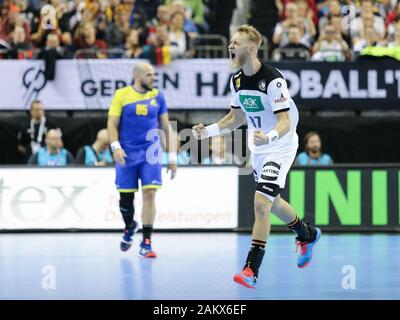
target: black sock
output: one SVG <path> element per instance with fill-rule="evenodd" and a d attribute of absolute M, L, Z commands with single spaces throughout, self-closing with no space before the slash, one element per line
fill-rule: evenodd
<path fill-rule="evenodd" d="M 296 218 L 290 223 L 286 225 L 297 234 L 297 240 L 298 240 L 302 242 L 306 242 L 311 240 L 311 233 L 309 229 L 309 225 L 303 221 L 296 215 Z"/>
<path fill-rule="evenodd" d="M 143 242 L 146 239 L 151 239 L 151 237 L 153 229 L 153 225 L 143 225 L 143 231 L 142 229 L 143 235 Z"/>
<path fill-rule="evenodd" d="M 258 277 L 258 272 L 262 262 L 265 251 L 265 248 L 266 242 L 264 241 L 252 239 L 252 246 L 248 254 L 244 268 L 249 266 L 254 273 L 256 278 Z"/>
<path fill-rule="evenodd" d="M 134 193 L 120 193 L 120 199 L 119 203 L 120 211 L 122 215 L 125 225 L 125 229 L 131 229 L 134 227 L 134 223 L 133 219 L 134 215 L 134 207 L 133 203 L 134 199 Z"/>

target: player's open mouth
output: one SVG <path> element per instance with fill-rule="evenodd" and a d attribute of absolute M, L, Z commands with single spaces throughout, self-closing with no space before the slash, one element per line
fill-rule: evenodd
<path fill-rule="evenodd" d="M 231 60 L 234 60 L 236 56 L 237 55 L 233 52 L 230 52 L 230 56 Z"/>

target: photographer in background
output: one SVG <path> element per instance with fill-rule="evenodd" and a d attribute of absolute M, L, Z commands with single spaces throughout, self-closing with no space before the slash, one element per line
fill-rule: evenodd
<path fill-rule="evenodd" d="M 107 129 L 102 129 L 98 131 L 95 142 L 91 145 L 86 145 L 79 150 L 76 156 L 75 160 L 75 164 L 80 164 L 88 166 L 104 166 L 108 164 L 113 164 L 113 159 L 112 154 L 110 150 L 110 143 L 108 135 Z"/>
<path fill-rule="evenodd" d="M 305 135 L 304 140 L 304 147 L 305 151 L 300 153 L 296 158 L 294 164 L 297 165 L 333 165 L 333 160 L 330 155 L 326 154 L 322 152 L 322 145 L 320 136 L 318 132 L 314 131 L 310 131 Z"/>
<path fill-rule="evenodd" d="M 25 159 L 28 159 L 31 154 L 35 154 L 39 149 L 41 147 L 45 146 L 45 136 L 50 129 L 54 129 L 56 128 L 55 124 L 54 124 L 45 117 L 45 111 L 42 102 L 38 100 L 34 100 L 31 104 L 30 113 L 30 119 L 28 123 L 22 126 L 22 127 L 18 133 L 18 151 L 23 155 Z"/>
<path fill-rule="evenodd" d="M 343 39 L 341 33 L 337 31 L 335 27 L 331 24 L 327 24 L 324 29 L 324 31 L 320 34 L 319 38 L 314 45 L 313 52 L 312 61 L 346 61 L 349 57 L 349 48 L 347 44 Z"/>
<path fill-rule="evenodd" d="M 48 166 L 64 166 L 72 164 L 74 160 L 72 155 L 67 149 L 63 148 L 62 133 L 60 129 L 50 129 L 46 135 L 45 142 L 45 146 L 38 149 L 38 151 L 29 158 L 28 163 L 29 165 Z"/>

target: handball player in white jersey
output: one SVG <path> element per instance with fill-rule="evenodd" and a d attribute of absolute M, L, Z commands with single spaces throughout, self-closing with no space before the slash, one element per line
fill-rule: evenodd
<path fill-rule="evenodd" d="M 263 63 L 257 58 L 257 53 L 262 41 L 261 35 L 253 26 L 244 25 L 239 27 L 232 37 L 229 46 L 230 64 L 234 72 L 230 82 L 231 94 L 231 109 L 229 113 L 216 123 L 207 126 L 200 124 L 193 127 L 193 134 L 198 140 L 231 132 L 239 127 L 247 121 L 248 131 L 248 145 L 251 152 L 256 186 L 254 201 L 255 222 L 252 233 L 252 243 L 244 266 L 240 273 L 234 276 L 234 281 L 248 288 L 255 288 L 266 245 L 270 231 L 270 211 L 274 213 L 291 229 L 296 233 L 296 245 L 301 249 L 297 261 L 297 267 L 304 268 L 311 262 L 313 246 L 319 241 L 321 230 L 300 219 L 290 204 L 281 198 L 280 194 L 284 187 L 287 174 L 295 158 L 298 145 L 298 137 L 296 131 L 298 120 L 298 110 L 288 91 L 286 81 L 278 69 Z"/>

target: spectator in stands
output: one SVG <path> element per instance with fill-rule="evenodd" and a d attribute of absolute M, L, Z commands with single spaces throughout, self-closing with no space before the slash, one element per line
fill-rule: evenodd
<path fill-rule="evenodd" d="M 18 150 L 23 156 L 28 157 L 32 154 L 35 154 L 39 149 L 39 148 L 44 146 L 45 144 L 44 138 L 47 132 L 51 129 L 55 129 L 56 127 L 54 123 L 46 118 L 44 108 L 42 102 L 38 100 L 34 100 L 31 104 L 30 113 L 30 119 L 28 123 L 22 126 L 18 133 Z"/>
<path fill-rule="evenodd" d="M 164 25 L 169 28 L 170 20 L 170 10 L 168 6 L 164 5 L 160 5 L 157 9 L 157 13 L 155 18 L 148 22 L 147 33 L 147 39 L 150 43 L 154 41 L 156 27 L 160 25 Z"/>
<path fill-rule="evenodd" d="M 299 18 L 300 17 L 304 19 L 303 25 L 305 26 L 305 31 L 306 29 L 308 33 L 309 32 L 312 37 L 315 37 L 316 33 L 316 30 L 315 25 L 313 19 L 313 12 L 308 1 L 306 0 L 297 0 Z"/>
<path fill-rule="evenodd" d="M 349 29 L 344 28 L 345 24 L 344 25 L 343 17 L 340 15 L 330 15 L 328 21 L 329 19 L 329 23 L 335 28 L 337 32 L 341 34 L 341 36 L 348 46 L 350 49 L 352 46 L 352 41 L 351 37 L 349 33 Z"/>
<path fill-rule="evenodd" d="M 44 72 L 46 80 L 54 80 L 56 73 L 56 61 L 60 59 L 68 58 L 72 58 L 72 56 L 68 56 L 69 52 L 60 46 L 60 41 L 58 35 L 55 33 L 51 33 L 47 35 L 46 43 L 46 47 L 42 49 L 39 53 L 37 57 L 39 59 L 43 59 L 45 63 L 45 68 Z"/>
<path fill-rule="evenodd" d="M 391 48 L 400 47 L 400 24 L 398 24 L 395 30 L 394 35 L 394 40 L 388 42 L 388 47 Z"/>
<path fill-rule="evenodd" d="M 334 26 L 329 24 L 330 25 L 326 25 L 324 31 L 320 35 L 318 41 L 314 44 L 312 60 L 317 61 L 342 61 L 346 60 L 349 56 L 349 49 L 346 43 L 343 39 L 340 33 L 336 30 Z"/>
<path fill-rule="evenodd" d="M 92 23 L 86 23 L 81 26 L 78 32 L 78 38 L 75 39 L 75 45 L 78 50 L 86 50 L 86 51 L 78 53 L 76 57 L 79 58 L 105 58 L 106 54 L 100 50 L 107 49 L 107 44 L 102 40 L 96 38 L 96 29 Z"/>
<path fill-rule="evenodd" d="M 20 15 L 28 24 L 31 30 L 33 29 L 33 25 L 38 23 L 40 15 L 40 10 L 39 10 L 33 6 L 32 1 L 28 0 L 18 0 L 14 2 L 18 5 L 18 6 L 20 10 Z"/>
<path fill-rule="evenodd" d="M 397 6 L 396 12 L 396 16 L 392 16 L 390 19 L 388 16 L 387 23 L 387 39 L 389 42 L 393 41 L 395 32 L 395 30 L 400 24 L 400 1 L 399 4 Z"/>
<path fill-rule="evenodd" d="M 40 48 L 45 48 L 47 40 L 47 36 L 51 33 L 56 33 L 60 38 L 63 33 L 60 28 L 60 20 L 57 19 L 57 10 L 56 13 L 56 17 L 55 21 L 51 21 L 48 17 L 49 13 L 45 7 L 41 8 L 39 21 L 33 25 L 31 40 L 35 46 L 35 47 Z M 64 10 L 64 6 L 59 5 L 58 0 L 54 0 L 54 4 L 58 7 L 59 11 L 58 14 L 61 19 L 63 12 L 59 10 Z M 69 32 L 69 28 L 64 29 L 65 33 L 64 37 L 66 37 Z M 64 20 L 62 24 L 64 28 L 67 24 Z"/>
<path fill-rule="evenodd" d="M 125 51 L 124 56 L 126 58 L 139 58 L 143 52 L 142 48 L 139 44 L 139 33 L 137 30 L 133 29 L 131 30 L 130 30 L 126 39 L 124 47 Z"/>
<path fill-rule="evenodd" d="M 78 150 L 75 160 L 75 164 L 83 164 L 87 166 L 104 166 L 113 163 L 113 159 L 112 155 L 110 151 L 110 143 L 108 135 L 107 129 L 102 129 L 98 131 L 97 136 L 95 142 L 91 145 L 86 145 Z"/>
<path fill-rule="evenodd" d="M 120 5 L 120 0 L 109 0 L 111 1 L 107 1 L 105 12 L 107 20 L 107 23 L 111 23 L 111 22 L 115 21 L 115 16 L 119 13 L 121 8 Z"/>
<path fill-rule="evenodd" d="M 145 12 L 142 7 L 138 4 L 137 5 L 136 0 L 124 0 L 122 6 L 124 6 L 125 10 L 130 13 L 130 17 L 129 21 L 130 23 L 130 27 L 136 29 L 141 33 L 145 31 L 147 19 Z"/>
<path fill-rule="evenodd" d="M 223 136 L 215 136 L 217 137 L 213 137 L 209 140 L 210 142 L 210 155 L 207 157 L 203 159 L 202 164 L 206 164 L 208 165 L 212 164 L 216 165 L 229 164 L 237 164 L 238 162 L 235 156 L 227 150 L 225 140 Z"/>
<path fill-rule="evenodd" d="M 280 52 L 280 60 L 307 60 L 310 56 L 310 51 L 308 47 L 301 43 L 302 35 L 300 29 L 297 25 L 292 25 L 289 27 L 288 38 L 288 44 L 283 47 Z"/>
<path fill-rule="evenodd" d="M 376 2 L 375 3 L 375 7 L 377 8 L 377 12 L 385 21 L 387 27 L 390 23 L 391 13 L 395 11 L 398 4 L 398 0 L 380 0 Z"/>
<path fill-rule="evenodd" d="M 10 59 L 27 59 L 32 57 L 33 52 L 31 43 L 26 40 L 25 31 L 24 27 L 19 26 L 15 26 L 14 30 L 13 31 L 10 36 L 11 36 L 11 41 L 10 45 L 8 49 L 7 58 Z"/>
<path fill-rule="evenodd" d="M 177 12 L 172 15 L 169 33 L 168 35 L 171 46 L 176 46 L 178 50 L 178 56 L 180 57 L 189 58 L 194 56 L 194 52 L 191 48 L 191 43 L 190 38 L 188 33 L 184 31 L 183 25 L 184 23 L 184 16 L 181 12 Z"/>
<path fill-rule="evenodd" d="M 297 165 L 333 165 L 333 160 L 330 155 L 322 152 L 322 146 L 321 139 L 319 133 L 315 131 L 312 131 L 307 133 L 304 139 L 304 147 L 305 151 L 300 153 L 296 158 L 294 164 Z"/>
<path fill-rule="evenodd" d="M 69 151 L 62 147 L 63 144 L 62 139 L 62 133 L 60 129 L 50 129 L 46 135 L 45 142 L 46 146 L 39 149 L 37 153 L 33 154 L 28 160 L 28 164 L 32 165 L 45 166 L 65 166 L 73 163 L 74 160 L 72 155 Z"/>
<path fill-rule="evenodd" d="M 307 11 L 310 11 L 306 14 L 311 18 L 313 24 L 317 26 L 318 19 L 318 15 L 316 1 L 314 0 L 275 0 L 275 4 L 278 10 L 278 13 L 281 21 L 287 19 L 288 15 L 287 10 L 286 12 L 287 6 L 291 3 L 293 3 L 306 2 L 307 6 Z"/>
<path fill-rule="evenodd" d="M 137 5 L 141 7 L 145 13 L 146 17 L 148 21 L 151 20 L 156 17 L 157 12 L 157 8 L 165 1 L 161 0 L 137 0 Z"/>
<path fill-rule="evenodd" d="M 115 21 L 108 24 L 105 33 L 105 39 L 107 43 L 110 48 L 114 48 L 121 47 L 124 43 L 125 39 L 130 31 L 129 20 L 129 16 L 127 12 L 121 11 L 115 15 Z"/>
<path fill-rule="evenodd" d="M 77 32 L 78 32 L 80 27 L 86 23 L 91 23 L 96 26 L 96 21 L 93 13 L 90 9 L 85 7 L 82 2 L 82 5 L 78 7 L 73 11 L 74 13 L 75 14 L 71 17 L 69 22 L 72 34 L 76 36 Z"/>
<path fill-rule="evenodd" d="M 186 9 L 186 12 L 185 17 L 188 17 L 189 20 L 192 20 L 195 24 L 200 33 L 207 33 L 209 29 L 209 27 L 206 21 L 205 20 L 205 12 L 204 14 L 205 9 L 203 0 L 184 0 L 184 4 Z M 167 5 L 172 5 L 170 4 L 174 2 L 174 0 L 166 0 L 165 3 Z"/>
<path fill-rule="evenodd" d="M 330 21 L 329 22 L 330 17 L 335 16 L 342 16 L 342 8 L 340 3 L 339 0 L 328 0 L 327 3 L 327 10 L 325 14 L 319 20 L 319 30 L 324 30 L 325 25 L 329 23 Z"/>
<path fill-rule="evenodd" d="M 67 6 L 66 2 L 65 2 L 61 0 L 51 0 L 50 2 L 56 10 L 56 16 L 58 27 L 61 32 L 61 34 L 66 33 L 70 33 L 71 31 L 70 24 L 70 20 L 74 12 L 73 10 L 69 10 Z"/>
<path fill-rule="evenodd" d="M 171 12 L 171 16 L 178 12 L 182 13 L 184 17 L 184 31 L 188 33 L 191 38 L 196 38 L 197 34 L 198 35 L 199 31 L 191 17 L 187 15 L 186 6 L 185 2 L 182 0 L 174 0 L 170 6 Z"/>
<path fill-rule="evenodd" d="M 178 47 L 176 46 L 171 46 L 168 35 L 168 28 L 164 25 L 159 25 L 156 29 L 156 33 L 154 38 L 152 42 L 148 44 L 143 47 L 143 52 L 139 58 L 149 59 L 152 64 L 159 65 L 163 65 L 168 64 L 175 58 L 179 56 Z"/>
<path fill-rule="evenodd" d="M 286 11 L 287 19 L 283 21 L 278 23 L 275 27 L 273 37 L 273 43 L 277 46 L 282 47 L 288 44 L 288 39 L 289 27 L 292 25 L 297 25 L 300 29 L 302 36 L 302 43 L 307 46 L 311 46 L 313 42 L 313 37 L 312 32 L 316 29 L 309 24 L 305 19 L 305 18 L 300 16 L 297 3 L 289 2 L 286 7 Z"/>
<path fill-rule="evenodd" d="M 380 46 L 383 44 L 379 41 L 379 37 L 376 31 L 373 27 L 367 27 L 363 32 L 362 34 L 362 38 L 354 45 L 353 50 L 356 53 L 360 53 L 364 48 L 372 46 L 374 47 L 376 46 Z"/>
<path fill-rule="evenodd" d="M 287 44 L 287 35 L 289 26 L 292 25 L 297 24 L 297 17 L 299 16 L 298 11 L 298 7 L 296 3 L 289 3 L 286 7 L 285 9 L 286 19 L 276 24 L 273 35 L 273 43 L 278 46 L 282 47 Z"/>
<path fill-rule="evenodd" d="M 397 2 L 397 3 L 394 8 L 389 11 L 386 17 L 386 25 L 389 26 L 393 23 L 397 21 L 399 21 L 400 15 L 400 2 Z"/>
<path fill-rule="evenodd" d="M 18 6 L 12 3 L 5 11 L 3 14 L 8 13 L 2 17 L 0 21 L 0 40 L 9 41 L 11 33 L 15 28 L 15 26 L 20 26 L 24 28 L 25 32 L 25 36 L 28 41 L 30 38 L 30 28 L 27 22 L 23 18 L 20 14 L 20 10 Z"/>
<path fill-rule="evenodd" d="M 380 40 L 384 39 L 386 34 L 386 28 L 384 19 L 378 15 L 373 14 L 375 8 L 371 0 L 363 0 L 361 9 L 362 10 L 360 15 L 354 19 L 351 25 L 351 32 L 353 39 L 353 45 L 360 39 L 362 31 L 368 27 L 373 27 L 376 31 L 378 35 Z"/>
<path fill-rule="evenodd" d="M 166 25 L 168 28 L 170 21 L 170 10 L 168 6 L 164 5 L 159 5 L 157 9 L 156 17 L 150 20 L 149 23 L 153 26 L 155 27 L 161 24 L 164 25 Z"/>

